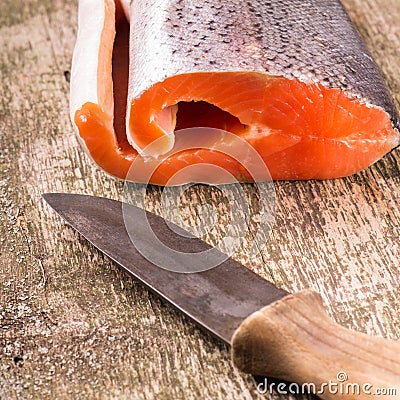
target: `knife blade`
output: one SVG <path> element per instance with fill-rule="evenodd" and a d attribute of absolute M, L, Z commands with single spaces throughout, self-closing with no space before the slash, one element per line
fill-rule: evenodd
<path fill-rule="evenodd" d="M 233 334 L 244 318 L 262 307 L 286 296 L 287 292 L 277 288 L 229 257 L 219 266 L 199 274 L 184 274 L 163 269 L 154 265 L 141 255 L 134 246 L 126 230 L 122 213 L 122 203 L 104 198 L 71 194 L 44 194 L 44 199 L 65 221 L 102 252 L 147 286 L 152 291 L 159 295 L 176 307 L 180 309 L 197 323 L 228 344 Z M 177 234 L 179 228 L 172 231 L 165 223 L 164 219 L 147 211 L 148 222 L 157 232 L 159 239 L 167 245 L 183 252 L 198 252 L 210 250 L 211 246 L 196 238 L 184 238 Z M 134 219 L 135 213 L 139 216 L 143 213 L 142 209 L 125 203 L 124 207 L 129 207 L 130 218 Z M 146 233 L 142 225 L 135 225 L 139 237 L 141 228 Z"/>
<path fill-rule="evenodd" d="M 307 385 L 323 399 L 355 399 L 354 390 L 358 390 L 357 398 L 364 399 L 379 398 L 400 399 L 400 343 L 348 330 L 330 320 L 324 310 L 321 297 L 315 292 L 307 290 L 294 294 L 290 294 L 258 276 L 231 258 L 223 257 L 224 261 L 214 268 L 195 273 L 187 274 L 160 268 L 144 257 L 136 248 L 125 227 L 121 202 L 94 196 L 60 193 L 50 193 L 42 195 L 46 202 L 70 225 L 98 249 L 157 294 L 187 315 L 198 324 L 232 347 L 232 358 L 235 365 L 244 372 Z M 151 212 L 145 213 L 159 240 L 178 251 L 196 253 L 212 249 L 209 244 L 188 234 L 182 235 L 178 233 L 183 230 Z M 124 202 L 124 208 L 129 207 L 129 214 L 134 219 L 135 213 L 142 214 L 144 210 Z M 141 233 L 142 225 L 138 222 L 135 226 L 137 238 Z M 388 393 L 383 398 L 375 389 L 385 389 Z M 152 248 L 153 253 L 163 249 Z"/>

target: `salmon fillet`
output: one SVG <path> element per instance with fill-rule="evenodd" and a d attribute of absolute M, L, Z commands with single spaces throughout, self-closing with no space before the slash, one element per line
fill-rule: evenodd
<path fill-rule="evenodd" d="M 318 0 L 311 4 L 298 0 L 235 2 L 216 0 L 203 0 L 195 4 L 188 0 L 173 0 L 118 2 L 111 0 L 80 0 L 78 37 L 74 53 L 71 78 L 71 117 L 81 142 L 94 162 L 111 175 L 124 179 L 128 178 L 139 182 L 148 180 L 140 166 L 149 160 L 157 160 L 157 167 L 150 178 L 150 183 L 164 185 L 181 169 L 194 164 L 212 164 L 229 171 L 233 180 L 250 181 L 255 180 L 238 157 L 218 151 L 218 144 L 227 139 L 235 148 L 245 143 L 257 152 L 268 168 L 273 179 L 326 179 L 348 176 L 368 167 L 399 144 L 399 118 L 384 81 L 361 38 L 338 0 Z M 174 151 L 181 130 L 204 127 L 217 132 L 208 148 L 193 146 L 178 152 Z M 189 182 L 226 183 L 226 174 L 206 176 L 194 170 L 173 183 L 178 184 Z M 230 140 L 231 135 L 242 141 Z"/>

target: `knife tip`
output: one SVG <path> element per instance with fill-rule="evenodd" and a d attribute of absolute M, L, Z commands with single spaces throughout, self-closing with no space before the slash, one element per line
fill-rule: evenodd
<path fill-rule="evenodd" d="M 43 200 L 49 205 L 53 208 L 57 205 L 65 194 L 63 193 L 43 193 L 42 196 Z"/>
<path fill-rule="evenodd" d="M 47 203 L 51 202 L 51 201 L 54 197 L 55 194 L 56 196 L 56 193 L 44 193 L 43 192 L 42 197 Z"/>

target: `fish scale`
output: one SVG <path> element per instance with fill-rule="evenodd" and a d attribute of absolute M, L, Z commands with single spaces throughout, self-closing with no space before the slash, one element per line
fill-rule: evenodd
<path fill-rule="evenodd" d="M 152 86 L 168 77 L 184 73 L 234 71 L 257 71 L 290 78 L 298 78 L 304 82 L 316 81 L 328 87 L 343 89 L 367 103 L 382 107 L 391 117 L 394 124 L 399 125 L 397 112 L 378 68 L 361 37 L 340 2 L 336 0 L 321 0 L 309 1 L 295 0 L 249 1 L 203 0 L 195 4 L 189 0 L 132 1 L 131 11 L 130 54 L 129 100 L 136 98 Z"/>

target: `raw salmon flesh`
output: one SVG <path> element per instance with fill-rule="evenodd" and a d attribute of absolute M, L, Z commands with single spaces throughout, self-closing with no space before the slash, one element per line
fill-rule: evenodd
<path fill-rule="evenodd" d="M 228 131 L 244 140 L 256 150 L 266 164 L 273 179 L 324 179 L 348 176 L 368 167 L 399 144 L 399 118 L 379 70 L 339 0 L 315 0 L 311 3 L 300 0 L 241 1 L 229 0 L 140 0 L 120 2 L 116 0 L 80 0 L 78 35 L 73 57 L 71 80 L 71 118 L 81 141 L 93 161 L 111 175 L 124 179 L 136 158 L 158 159 L 160 164 L 149 183 L 167 185 L 170 177 L 187 165 L 206 163 L 228 169 L 238 181 L 253 180 L 240 161 L 218 152 L 218 148 L 191 148 L 170 156 L 180 130 L 185 128 L 206 127 Z M 205 179 L 194 174 L 184 176 L 179 183 L 202 181 L 209 183 L 222 183 L 217 173 Z M 138 167 L 128 177 L 139 182 L 146 179 Z"/>

